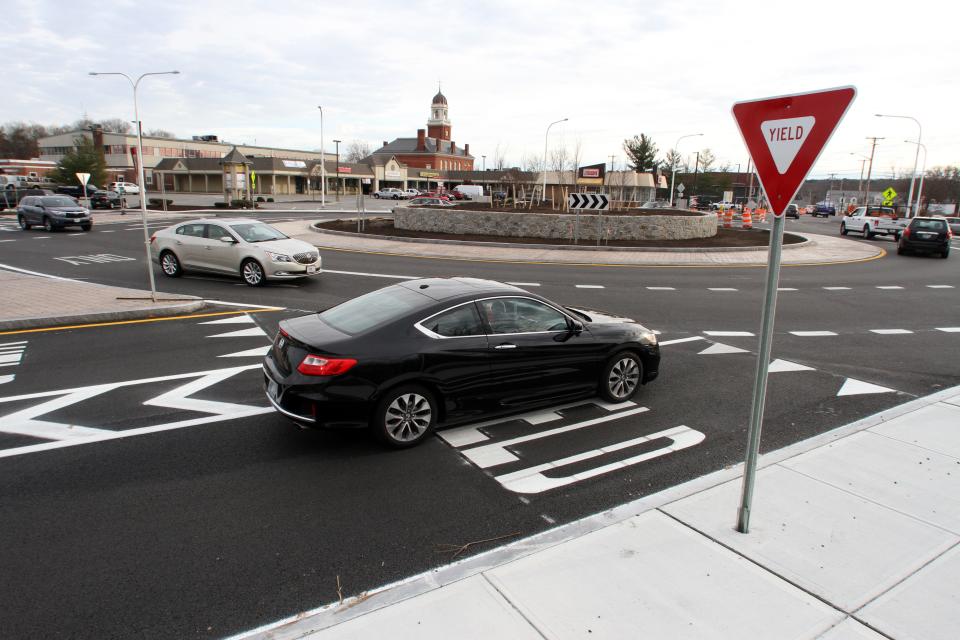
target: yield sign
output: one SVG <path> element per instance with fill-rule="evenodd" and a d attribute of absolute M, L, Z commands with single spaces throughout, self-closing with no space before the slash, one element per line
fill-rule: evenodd
<path fill-rule="evenodd" d="M 735 103 L 732 110 L 742 136 L 755 165 L 758 177 L 775 215 L 782 216 L 786 207 L 794 197 L 856 95 L 855 87 L 850 86 L 839 88 Z"/>

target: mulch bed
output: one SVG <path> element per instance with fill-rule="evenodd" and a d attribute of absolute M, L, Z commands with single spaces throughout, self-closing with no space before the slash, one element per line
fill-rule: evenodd
<path fill-rule="evenodd" d="M 710 238 L 677 240 L 616 240 L 604 243 L 604 246 L 625 247 L 684 248 L 747 247 L 767 246 L 769 242 L 769 233 L 765 230 L 756 230 L 726 229 L 720 228 L 716 236 Z M 365 223 L 365 229 L 362 235 L 372 235 L 479 242 L 530 244 L 573 244 L 566 240 L 542 238 L 506 237 L 475 234 L 453 234 L 429 232 L 421 232 L 394 228 L 393 220 L 384 218 L 368 218 Z M 357 220 L 334 220 L 326 222 L 318 223 L 317 227 L 337 231 L 357 233 Z M 784 233 L 784 245 L 802 242 L 804 238 L 788 233 Z M 580 244 L 588 246 L 597 244 L 593 241 L 581 241 Z"/>

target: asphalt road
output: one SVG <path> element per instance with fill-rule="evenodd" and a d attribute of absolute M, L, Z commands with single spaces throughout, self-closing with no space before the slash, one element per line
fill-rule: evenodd
<path fill-rule="evenodd" d="M 21 354 L 13 380 L 0 386 L 0 485 L 0 627 L 9 638 L 218 638 L 338 599 L 338 578 L 346 597 L 450 561 L 447 546 L 496 539 L 470 548 L 475 553 L 683 482 L 743 459 L 757 337 L 764 274 L 757 268 L 630 268 L 441 261 L 324 251 L 325 274 L 308 282 L 253 289 L 227 278 L 195 276 L 172 280 L 156 273 L 161 291 L 286 309 L 0 337 Z M 610 407 L 594 400 L 509 418 L 481 428 L 448 429 L 415 450 L 386 452 L 363 432 L 302 432 L 267 408 L 257 364 L 280 319 L 323 308 L 407 276 L 465 275 L 517 282 L 559 302 L 629 315 L 662 333 L 662 376 L 639 392 L 632 405 Z M 960 381 L 960 333 L 942 330 L 960 326 L 960 260 L 891 255 L 867 263 L 783 269 L 774 350 L 782 371 L 771 374 L 762 448 L 770 451 Z M 145 287 L 140 227 L 124 222 L 83 234 L 0 231 L 0 263 L 17 268 L 123 286 Z M 591 457 L 519 479 L 517 472 L 589 452 Z M 835 232 L 836 220 L 803 220 L 787 228 Z M 77 258 L 107 254 L 121 258 L 107 263 Z M 240 309 L 214 306 L 211 313 Z"/>

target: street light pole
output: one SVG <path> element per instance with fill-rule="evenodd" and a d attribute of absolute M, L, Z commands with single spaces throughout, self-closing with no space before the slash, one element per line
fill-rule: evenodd
<path fill-rule="evenodd" d="M 486 156 L 484 155 L 482 155 L 482 169 L 485 173 L 485 160 Z"/>
<path fill-rule="evenodd" d="M 878 140 L 886 139 L 885 138 L 871 137 L 866 138 L 872 140 L 871 153 L 870 153 L 868 170 L 866 182 L 865 195 L 865 200 L 864 205 L 869 207 L 869 193 L 872 171 L 872 166 L 876 144 Z"/>
<path fill-rule="evenodd" d="M 157 302 L 157 295 L 152 263 L 146 208 L 146 189 L 144 160 L 142 140 L 142 128 L 139 116 L 137 94 L 138 85 L 146 76 L 161 75 L 179 75 L 179 70 L 160 72 L 151 72 L 140 75 L 135 81 L 125 73 L 119 72 L 89 72 L 90 76 L 107 75 L 116 75 L 124 77 L 132 86 L 135 115 L 135 123 L 137 130 L 138 158 L 140 194 L 140 205 L 147 267 L 151 293 L 152 302 Z"/>
<path fill-rule="evenodd" d="M 676 169 L 676 164 L 674 163 L 672 170 L 670 193 L 670 206 L 674 208 L 674 188 Z M 690 134 L 682 136 L 676 142 L 673 150 L 675 154 L 677 154 L 680 141 L 689 137 L 695 137 L 705 135 L 702 133 L 695 134 Z"/>
<path fill-rule="evenodd" d="M 550 128 L 555 124 L 562 122 L 568 121 L 568 117 L 563 119 L 550 123 L 546 129 L 545 138 L 543 169 L 543 181 L 541 199 L 541 203 L 545 199 L 546 185 L 546 181 L 548 138 Z"/>
<path fill-rule="evenodd" d="M 323 111 L 322 106 L 318 106 L 320 113 L 321 153 L 321 207 L 325 207 L 325 156 L 324 147 L 323 124 Z"/>
<path fill-rule="evenodd" d="M 861 158 L 861 167 L 860 176 L 858 182 L 858 187 L 857 191 L 859 197 L 863 195 L 862 191 L 863 175 L 866 162 L 869 158 L 860 154 L 854 152 L 850 152 L 850 155 L 854 155 Z"/>
<path fill-rule="evenodd" d="M 917 201 L 915 217 L 918 214 L 922 199 L 922 193 L 925 175 L 925 167 L 927 156 L 927 149 L 925 145 L 918 141 L 914 141 L 906 140 L 905 142 L 918 145 L 918 147 L 922 147 L 924 152 L 924 158 L 921 170 L 919 186 L 918 186 L 916 202 Z"/>
<path fill-rule="evenodd" d="M 922 141 L 922 127 L 919 121 L 915 118 L 911 116 L 880 114 L 874 114 L 878 117 L 896 118 L 912 120 L 918 127 L 918 138 L 916 142 L 917 146 L 913 170 L 911 177 L 907 207 L 907 215 L 910 216 L 910 210 L 914 194 L 914 187 L 920 148 Z M 916 206 L 913 216 L 917 216 L 920 206 Z"/>
<path fill-rule="evenodd" d="M 336 201 L 339 202 L 340 200 L 340 179 L 339 156 L 339 145 L 341 142 L 341 140 L 334 140 L 336 149 L 335 153 L 336 157 L 336 181 L 337 185 L 336 190 Z"/>

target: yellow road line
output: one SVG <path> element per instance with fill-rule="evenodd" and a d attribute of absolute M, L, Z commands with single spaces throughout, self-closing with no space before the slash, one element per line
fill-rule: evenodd
<path fill-rule="evenodd" d="M 318 249 L 351 253 L 428 260 L 437 260 L 505 264 L 520 264 L 562 266 L 569 267 L 608 267 L 645 269 L 724 268 L 765 268 L 767 264 L 698 264 L 652 265 L 609 263 L 586 263 L 570 262 L 507 260 L 436 256 L 426 256 L 378 251 L 373 251 L 316 245 Z M 880 254 L 865 258 L 818 263 L 783 263 L 781 267 L 818 266 L 826 266 L 867 262 L 885 257 L 887 253 L 885 249 L 880 249 Z"/>
<path fill-rule="evenodd" d="M 229 315 L 237 315 L 248 313 L 279 311 L 283 308 L 269 308 L 267 309 L 253 309 L 245 311 L 230 311 L 151 318 L 75 325 L 68 325 L 7 331 L 0 332 L 0 335 L 10 335 L 80 329 L 100 327 L 147 323 L 174 320 L 211 317 Z"/>

